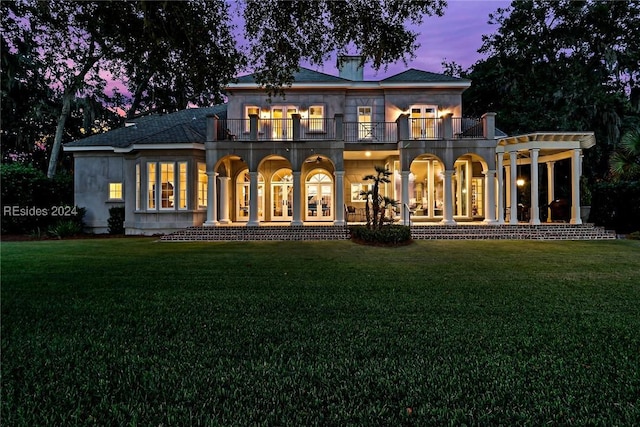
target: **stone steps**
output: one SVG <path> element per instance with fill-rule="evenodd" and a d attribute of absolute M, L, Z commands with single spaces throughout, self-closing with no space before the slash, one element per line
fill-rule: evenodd
<path fill-rule="evenodd" d="M 412 226 L 412 238 L 416 240 L 439 239 L 457 239 L 466 240 L 477 239 L 526 240 L 592 240 L 615 239 L 617 235 L 612 231 L 606 230 L 602 227 L 597 227 L 592 224 L 563 224 L 556 223 L 536 225 L 523 224 L 513 225 L 468 225 L 446 226 L 437 225 L 429 226 Z"/>
<path fill-rule="evenodd" d="M 437 225 L 414 225 L 411 227 L 413 240 L 593 240 L 616 239 L 615 232 L 589 224 L 576 225 L 572 224 L 552 223 L 554 224 L 530 225 L 526 224 L 510 225 L 499 225 L 461 224 L 453 226 Z M 192 227 L 170 234 L 161 237 L 161 241 L 294 241 L 345 240 L 349 239 L 348 230 L 342 226 L 326 225 L 294 226 L 284 225 L 280 226 L 267 225 L 255 227 L 249 227 L 242 225 L 228 225 L 213 227 Z"/>
<path fill-rule="evenodd" d="M 348 230 L 343 226 L 336 226 L 332 225 L 322 226 L 290 226 L 260 226 L 256 227 L 238 226 L 196 227 L 191 227 L 162 237 L 161 241 L 276 241 L 329 240 L 349 240 Z"/>

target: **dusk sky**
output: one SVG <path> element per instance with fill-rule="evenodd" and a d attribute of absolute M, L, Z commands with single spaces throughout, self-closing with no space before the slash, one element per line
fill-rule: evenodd
<path fill-rule="evenodd" d="M 415 29 L 420 34 L 419 39 L 420 48 L 417 52 L 416 58 L 408 63 L 408 68 L 414 68 L 438 73 L 442 72 L 442 60 L 454 61 L 465 69 L 469 67 L 482 57 L 476 52 L 482 46 L 482 35 L 493 33 L 498 26 L 488 24 L 489 14 L 500 8 L 507 8 L 510 4 L 511 0 L 449 0 L 445 13 L 443 17 L 425 17 L 423 24 Z M 403 71 L 407 68 L 401 63 L 390 65 L 386 72 L 383 68 L 377 73 L 369 67 L 364 70 L 364 78 L 368 80 L 377 80 Z M 312 69 L 330 74 L 337 75 L 334 59 L 325 63 L 323 67 L 306 66 Z"/>

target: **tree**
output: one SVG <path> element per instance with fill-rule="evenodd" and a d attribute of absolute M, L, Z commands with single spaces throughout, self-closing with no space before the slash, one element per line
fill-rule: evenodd
<path fill-rule="evenodd" d="M 119 27 L 117 33 L 122 51 L 122 64 L 126 85 L 131 94 L 130 104 L 126 107 L 128 117 L 150 111 L 175 111 L 186 108 L 189 104 L 198 105 L 210 105 L 222 102 L 225 86 L 236 77 L 240 69 L 245 66 L 246 60 L 236 43 L 229 15 L 229 5 L 223 0 L 194 0 L 187 2 L 168 2 L 142 1 L 128 6 L 132 9 L 121 18 L 128 24 Z"/>
<path fill-rule="evenodd" d="M 465 112 L 478 115 L 490 110 L 498 113 L 497 124 L 504 131 L 513 134 L 544 130 L 595 130 L 598 145 L 586 153 L 585 169 L 593 179 L 606 177 L 609 169 L 608 160 L 620 137 L 625 121 L 638 114 L 638 95 L 640 80 L 640 34 L 637 30 L 637 24 L 640 20 L 640 2 L 634 0 L 623 2 L 538 0 L 529 2 L 514 1 L 508 9 L 499 9 L 490 18 L 493 23 L 499 26 L 495 33 L 483 37 L 484 41 L 480 52 L 487 54 L 487 58 L 476 63 L 464 76 L 473 80 L 472 86 L 464 95 Z"/>
<path fill-rule="evenodd" d="M 400 1 L 373 0 L 365 2 L 320 0 L 316 1 L 296 0 L 280 0 L 268 2 L 257 0 L 247 0 L 244 11 L 245 23 L 245 34 L 248 41 L 248 57 L 257 72 L 257 81 L 265 86 L 270 93 L 292 83 L 294 73 L 302 60 L 321 65 L 332 53 L 343 54 L 353 50 L 362 56 L 362 64 L 369 61 L 375 69 L 402 59 L 406 62 L 407 55 L 412 58 L 417 47 L 418 34 L 406 27 L 407 23 L 416 24 L 421 23 L 424 16 L 443 16 L 446 0 Z"/>
<path fill-rule="evenodd" d="M 130 110 L 132 114 L 140 109 L 174 110 L 186 108 L 188 104 L 207 105 L 221 101 L 225 85 L 237 74 L 238 64 L 242 63 L 240 54 L 235 48 L 228 23 L 227 4 L 221 0 L 214 2 L 193 0 L 189 2 L 45 2 L 27 1 L 2 3 L 3 21 L 3 36 L 6 32 L 9 52 L 16 53 L 22 45 L 35 66 L 36 74 L 43 77 L 59 108 L 47 175 L 51 177 L 55 174 L 66 125 L 76 98 L 91 99 L 107 105 L 113 101 L 105 92 L 107 76 L 120 77 L 128 84 L 133 95 Z"/>
<path fill-rule="evenodd" d="M 389 178 L 392 172 L 381 166 L 375 166 L 375 174 L 366 175 L 363 179 L 365 181 L 372 181 L 374 186 L 369 190 L 361 191 L 360 195 L 365 197 L 365 208 L 367 228 L 374 229 L 380 229 L 386 223 L 386 214 L 389 208 L 395 208 L 398 202 L 385 196 L 380 196 L 379 189 L 380 185 L 392 182 Z"/>
<path fill-rule="evenodd" d="M 612 154 L 610 162 L 611 166 L 611 171 L 617 179 L 640 180 L 640 126 L 625 133 L 621 139 L 618 149 Z"/>
<path fill-rule="evenodd" d="M 420 23 L 425 15 L 442 15 L 446 0 L 345 2 L 300 0 L 265 2 L 247 0 L 237 6 L 245 18 L 246 45 L 240 46 L 236 40 L 228 3 L 223 0 L 192 0 L 181 2 L 127 1 L 77 2 L 41 2 L 33 0 L 0 3 L 2 18 L 2 33 L 10 53 L 27 52 L 35 73 L 43 78 L 45 85 L 52 93 L 50 98 L 58 109 L 48 169 L 49 177 L 55 174 L 68 117 L 72 115 L 74 99 L 89 99 L 106 105 L 123 107 L 128 116 L 182 109 L 189 105 L 202 106 L 220 102 L 224 97 L 224 89 L 250 60 L 262 85 L 271 93 L 290 83 L 301 61 L 307 60 L 314 64 L 322 64 L 333 52 L 344 53 L 352 49 L 361 54 L 363 63 L 369 59 L 376 68 L 413 55 L 417 46 L 417 33 L 406 28 L 407 23 Z M 106 77 L 121 82 L 131 94 L 107 90 Z"/>

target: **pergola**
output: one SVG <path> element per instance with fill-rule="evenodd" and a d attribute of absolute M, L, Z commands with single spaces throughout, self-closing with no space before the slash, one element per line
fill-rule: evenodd
<path fill-rule="evenodd" d="M 582 150 L 590 148 L 596 144 L 594 133 L 590 132 L 538 132 L 524 135 L 500 138 L 496 150 L 497 155 L 498 223 L 518 224 L 518 219 L 516 213 L 518 203 L 517 196 L 518 165 L 530 165 L 531 175 L 530 207 L 531 207 L 530 221 L 532 225 L 540 224 L 539 189 L 539 180 L 538 165 L 545 164 L 547 172 L 547 192 L 549 205 L 554 199 L 555 176 L 554 169 L 555 162 L 567 159 L 571 159 L 571 215 L 570 224 L 581 224 L 580 211 L 580 179 L 582 172 Z M 547 221 L 551 221 L 550 214 Z"/>

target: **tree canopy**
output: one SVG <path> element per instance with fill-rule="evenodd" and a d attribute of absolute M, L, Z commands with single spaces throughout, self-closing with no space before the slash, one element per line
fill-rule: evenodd
<path fill-rule="evenodd" d="M 32 0 L 1 2 L 3 49 L 2 111 L 11 104 L 15 112 L 26 109 L 11 92 L 17 83 L 28 85 L 32 80 L 25 75 L 38 76 L 30 96 L 47 97 L 45 102 L 57 110 L 54 119 L 56 123 L 48 171 L 49 176 L 55 174 L 61 143 L 66 137 L 65 126 L 74 109 L 76 99 L 85 99 L 87 104 L 122 108 L 129 117 L 154 111 L 167 112 L 182 109 L 189 105 L 204 106 L 220 102 L 224 98 L 224 87 L 251 64 L 258 76 L 258 82 L 273 92 L 290 83 L 302 60 L 321 65 L 334 52 L 343 53 L 353 49 L 376 68 L 411 57 L 418 46 L 416 33 L 408 29 L 408 24 L 420 23 L 424 16 L 444 14 L 445 0 L 343 2 L 298 0 L 263 2 L 248 0 L 234 4 L 245 19 L 244 29 L 235 28 L 230 3 L 223 0 L 191 0 L 183 2 L 125 1 L 77 2 L 43 2 Z M 6 62 L 24 68 L 9 74 L 3 72 Z M 108 81 L 120 82 L 125 91 L 107 87 Z M 237 34 L 241 32 L 248 41 L 244 46 L 237 43 Z"/>
<path fill-rule="evenodd" d="M 480 52 L 486 54 L 487 58 L 476 63 L 464 75 L 472 80 L 472 87 L 464 95 L 464 106 L 467 114 L 481 114 L 487 111 L 497 112 L 498 127 L 513 134 L 543 130 L 594 130 L 599 144 L 586 153 L 591 177 L 603 177 L 609 172 L 608 159 L 624 131 L 637 123 L 640 109 L 640 33 L 637 28 L 640 17 L 640 2 L 634 0 L 622 2 L 551 0 L 537 0 L 528 2 L 514 1 L 509 8 L 499 10 L 489 18 L 498 26 L 494 33 L 484 37 Z M 455 65 L 447 64 L 450 71 L 455 71 Z"/>

